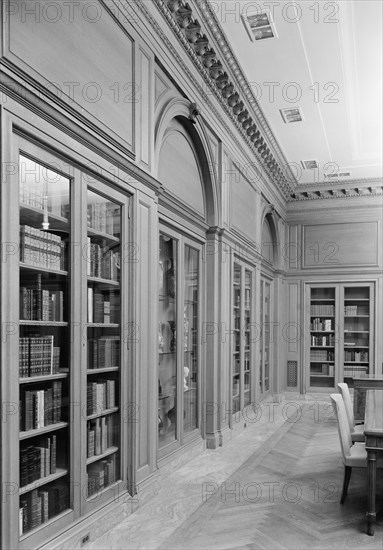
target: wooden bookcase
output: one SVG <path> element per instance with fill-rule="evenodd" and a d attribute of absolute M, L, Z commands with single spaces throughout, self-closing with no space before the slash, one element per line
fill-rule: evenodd
<path fill-rule="evenodd" d="M 231 386 L 232 412 L 235 414 L 251 403 L 252 396 L 251 387 L 252 366 L 254 354 L 254 347 L 252 342 L 253 304 L 254 293 L 253 286 L 253 270 L 243 263 L 236 259 L 233 265 L 232 292 L 233 299 L 232 304 L 233 311 L 232 316 L 233 321 L 232 332 L 232 382 Z"/>
<path fill-rule="evenodd" d="M 309 330 L 306 347 L 309 368 L 307 378 L 307 388 L 311 390 L 315 388 L 334 388 L 338 382 L 345 381 L 352 386 L 353 379 L 368 374 L 372 374 L 372 365 L 374 350 L 374 330 L 373 326 L 374 316 L 374 283 L 340 283 L 333 285 L 308 285 L 308 306 L 307 323 Z"/>
<path fill-rule="evenodd" d="M 92 177 L 59 158 L 20 137 L 15 142 L 14 156 L 18 161 L 18 170 L 11 185 L 4 192 L 4 198 L 8 199 L 10 220 L 9 235 L 18 246 L 3 271 L 11 294 L 15 297 L 6 318 L 18 328 L 3 344 L 5 354 L 9 359 L 9 369 L 4 372 L 3 387 L 8 387 L 8 401 L 20 405 L 3 428 L 3 444 L 7 446 L 9 458 L 3 465 L 3 471 L 13 488 L 2 507 L 2 520 L 8 527 L 8 547 L 29 548 L 38 547 L 82 516 L 98 509 L 124 491 L 133 477 L 130 467 L 132 453 L 127 444 L 132 426 L 128 425 L 123 405 L 129 402 L 131 373 L 126 330 L 129 318 L 129 262 L 122 262 L 121 252 L 126 249 L 129 232 L 128 213 L 129 197 L 111 185 Z"/>
<path fill-rule="evenodd" d="M 272 325 L 271 316 L 271 281 L 270 281 L 262 277 L 260 284 L 260 321 L 261 325 L 260 352 L 260 360 L 259 379 L 260 393 L 264 394 L 270 390 L 271 350 L 271 329 Z"/>

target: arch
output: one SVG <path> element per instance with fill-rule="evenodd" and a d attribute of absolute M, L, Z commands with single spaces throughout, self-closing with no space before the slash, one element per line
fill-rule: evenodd
<path fill-rule="evenodd" d="M 278 247 L 279 240 L 278 236 L 279 234 L 275 211 L 273 205 L 267 204 L 264 208 L 262 213 L 261 236 L 261 243 L 262 257 L 267 261 L 271 263 L 275 268 L 279 266 L 280 261 L 279 254 L 279 245 Z"/>
<path fill-rule="evenodd" d="M 155 146 L 155 164 L 156 176 L 164 185 L 165 189 L 172 193 L 201 215 L 210 226 L 217 225 L 216 217 L 218 212 L 216 186 L 214 172 L 209 168 L 214 165 L 211 160 L 210 148 L 203 127 L 198 116 L 194 123 L 190 118 L 190 102 L 183 98 L 174 98 L 164 107 L 156 123 Z M 191 190 L 177 195 L 176 182 L 169 178 L 168 182 L 162 180 L 164 173 L 162 162 L 177 146 L 186 157 L 188 164 L 192 169 L 193 178 L 191 182 L 196 194 L 190 203 L 189 199 Z M 203 199 L 203 211 L 200 213 L 201 202 L 198 198 L 199 191 L 197 187 L 197 173 L 199 177 L 199 183 Z"/>

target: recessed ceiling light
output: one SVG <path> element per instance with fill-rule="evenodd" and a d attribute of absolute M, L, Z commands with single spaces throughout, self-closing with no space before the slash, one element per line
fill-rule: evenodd
<path fill-rule="evenodd" d="M 304 169 L 317 169 L 318 167 L 318 162 L 315 160 L 304 160 L 306 161 L 301 161 L 301 164 Z"/>
<path fill-rule="evenodd" d="M 297 108 L 292 108 L 280 109 L 280 112 L 283 119 L 286 124 L 303 121 L 303 116 L 301 112 L 299 107 L 295 107 Z"/>
<path fill-rule="evenodd" d="M 270 38 L 277 38 L 277 34 L 275 28 L 270 12 L 260 12 L 258 10 L 249 13 L 247 10 L 246 15 L 241 15 L 242 20 L 251 41 L 257 41 L 264 40 Z"/>

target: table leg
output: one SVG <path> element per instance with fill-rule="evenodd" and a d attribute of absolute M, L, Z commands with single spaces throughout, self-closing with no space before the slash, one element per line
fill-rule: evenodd
<path fill-rule="evenodd" d="M 376 521 L 376 510 L 375 506 L 376 492 L 376 462 L 377 452 L 373 450 L 367 450 L 367 474 L 368 496 L 368 510 L 366 515 L 367 519 L 367 534 L 373 537 L 374 533 L 374 525 Z"/>

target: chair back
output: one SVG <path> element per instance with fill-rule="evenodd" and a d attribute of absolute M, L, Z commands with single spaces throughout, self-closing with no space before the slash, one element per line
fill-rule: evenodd
<path fill-rule="evenodd" d="M 355 423 L 354 418 L 353 409 L 350 392 L 347 383 L 342 382 L 344 383 L 339 383 L 337 384 L 338 388 L 339 389 L 343 399 L 351 432 L 353 432 Z"/>
<path fill-rule="evenodd" d="M 350 450 L 352 443 L 351 433 L 348 420 L 344 402 L 340 393 L 330 395 L 333 404 L 335 415 L 337 419 L 338 430 L 342 453 L 344 459 L 350 456 Z"/>

